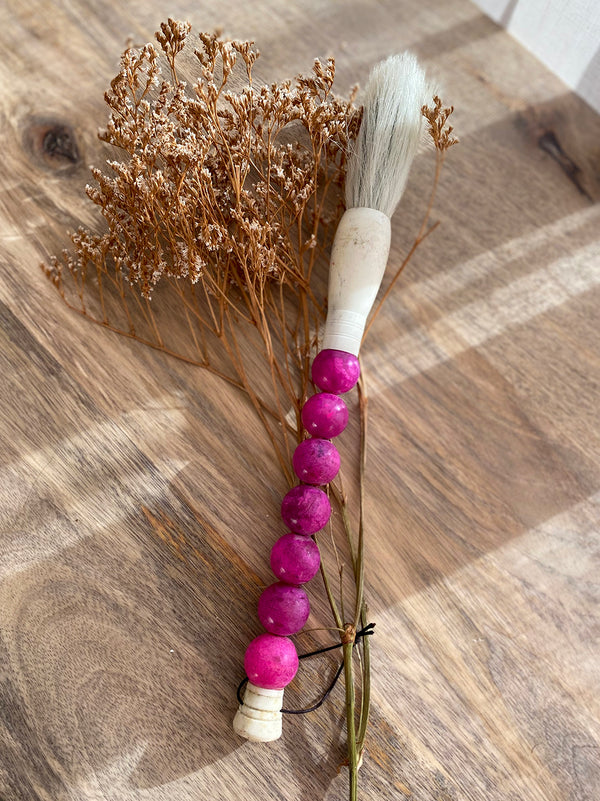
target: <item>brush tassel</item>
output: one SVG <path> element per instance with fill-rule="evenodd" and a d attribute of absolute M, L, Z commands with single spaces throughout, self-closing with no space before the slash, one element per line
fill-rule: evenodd
<path fill-rule="evenodd" d="M 322 348 L 344 351 L 358 355 L 368 315 L 374 302 L 385 272 L 390 246 L 390 219 L 403 193 L 422 130 L 422 109 L 429 90 L 424 72 L 412 54 L 406 53 L 389 58 L 374 67 L 366 87 L 362 124 L 349 163 L 346 184 L 346 211 L 342 217 L 334 238 L 329 275 L 328 312 Z"/>

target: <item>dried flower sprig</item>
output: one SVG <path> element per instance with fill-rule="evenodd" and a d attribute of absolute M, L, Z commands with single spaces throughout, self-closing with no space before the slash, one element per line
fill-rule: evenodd
<path fill-rule="evenodd" d="M 258 53 L 251 42 L 228 41 L 204 32 L 193 55 L 199 75 L 190 87 L 179 77 L 179 61 L 189 39 L 190 25 L 169 19 L 155 36 L 160 49 L 151 44 L 124 52 L 120 69 L 105 97 L 111 113 L 101 138 L 120 152 L 120 159 L 108 161 L 108 171 L 93 170 L 97 185 L 86 190 L 106 221 L 106 230 L 99 234 L 81 229 L 72 236 L 73 250 L 52 261 L 46 272 L 67 304 L 96 323 L 216 373 L 246 393 L 266 429 L 286 479 L 293 484 L 290 466 L 291 444 L 304 436 L 300 411 L 308 390 L 310 355 L 317 347 L 326 309 L 325 283 L 316 268 L 344 208 L 340 198 L 349 150 L 359 128 L 362 112 L 353 105 L 355 91 L 345 100 L 333 95 L 334 61 L 315 61 L 312 75 L 257 87 L 251 72 Z M 359 538 L 355 537 L 341 478 L 330 485 L 331 494 L 340 508 L 350 569 L 356 583 L 356 607 L 365 626 L 362 552 L 358 546 L 364 535 L 363 502 L 366 443 L 366 397 L 363 383 L 359 387 L 361 439 Z M 355 720 L 353 673 L 347 669 L 348 731 L 353 731 L 349 760 L 352 799 L 356 797 L 356 772 L 363 756 L 369 709 L 370 663 L 367 637 L 354 650 L 360 653 L 360 697 Z M 422 226 L 408 254 L 384 295 L 384 300 L 418 246 L 434 228 L 427 225 L 444 155 L 455 140 L 447 121 L 452 109 L 445 109 L 436 96 L 433 108 L 423 107 L 437 155 L 434 186 Z M 336 600 L 328 574 L 321 565 L 325 588 L 350 666 L 357 620 L 345 620 L 343 596 Z M 250 375 L 242 359 L 240 344 L 246 338 L 259 345 L 265 358 L 265 376 Z M 173 303 L 179 313 L 180 325 L 162 315 Z M 338 563 L 341 588 L 345 556 Z"/>
<path fill-rule="evenodd" d="M 424 105 L 422 109 L 422 114 L 428 122 L 428 131 L 437 151 L 444 157 L 449 148 L 459 142 L 458 138 L 453 135 L 453 126 L 448 124 L 448 119 L 454 110 L 454 106 L 444 107 L 442 101 L 436 94 L 433 99 L 433 106 Z"/>
<path fill-rule="evenodd" d="M 200 34 L 201 47 L 194 51 L 201 72 L 190 92 L 176 72 L 176 59 L 184 47 L 190 26 L 170 20 L 162 25 L 156 36 L 168 65 L 171 80 L 164 79 L 157 50 L 152 44 L 123 53 L 120 71 L 105 96 L 111 114 L 101 139 L 120 150 L 125 158 L 108 161 L 109 173 L 93 169 L 97 185 L 86 189 L 108 224 L 103 235 L 80 230 L 73 236 L 74 254 L 64 252 L 62 260 L 52 259 L 48 273 L 65 300 L 91 319 L 222 374 L 248 392 L 275 445 L 284 471 L 288 471 L 289 449 L 285 459 L 262 403 L 249 385 L 234 339 L 241 324 L 257 331 L 270 368 L 276 416 L 305 393 L 308 376 L 308 356 L 325 310 L 324 292 L 317 298 L 310 278 L 328 232 L 342 211 L 337 190 L 342 184 L 348 147 L 361 121 L 352 96 L 344 101 L 331 94 L 335 71 L 333 60 L 314 62 L 313 75 L 258 88 L 252 82 L 252 67 L 258 55 L 251 42 L 226 41 L 213 34 Z M 183 307 L 192 332 L 193 349 L 181 354 L 181 344 L 171 347 L 161 332 L 149 301 L 157 284 L 166 284 Z M 241 61 L 246 83 L 235 93 L 228 88 Z M 298 372 L 303 377 L 299 394 L 293 379 Z"/>

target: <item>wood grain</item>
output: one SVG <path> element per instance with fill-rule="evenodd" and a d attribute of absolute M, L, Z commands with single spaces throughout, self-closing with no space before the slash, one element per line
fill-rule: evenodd
<path fill-rule="evenodd" d="M 370 334 L 363 353 L 370 394 L 367 588 L 377 633 L 373 640 L 373 724 L 361 778 L 363 797 L 423 801 L 597 801 L 600 785 L 600 583 L 599 346 L 597 334 L 600 293 L 600 119 L 520 46 L 464 0 L 309 2 L 185 3 L 40 2 L 8 0 L 0 11 L 2 159 L 0 163 L 0 538 L 0 800 L 5 801 L 175 801 L 236 798 L 333 799 L 344 797 L 341 687 L 319 714 L 286 720 L 284 738 L 266 748 L 240 742 L 230 731 L 245 645 L 258 631 L 253 604 L 269 576 L 267 554 L 279 532 L 278 505 L 285 486 L 257 420 L 238 393 L 215 378 L 89 324 L 63 306 L 37 265 L 68 242 L 68 230 L 97 223 L 83 192 L 91 165 L 107 157 L 95 131 L 106 121 L 101 95 L 116 70 L 125 39 L 147 42 L 166 14 L 189 19 L 197 30 L 220 26 L 233 35 L 256 40 L 263 55 L 256 69 L 268 81 L 308 70 L 315 56 L 336 55 L 340 91 L 365 78 L 371 63 L 396 49 L 413 48 L 444 85 L 443 95 L 456 106 L 455 125 L 462 144 L 451 153 L 435 207 L 442 224 L 419 252 Z M 392 260 L 398 264 L 420 221 L 431 176 L 432 156 L 421 153 L 393 230 Z M 335 663 L 334 656 L 305 668 L 289 693 L 290 706 L 307 702 Z M 311 586 L 314 626 L 329 625 L 323 591 Z M 352 464 L 356 422 L 343 442 L 345 464 Z M 314 640 L 304 633 L 300 649 Z"/>

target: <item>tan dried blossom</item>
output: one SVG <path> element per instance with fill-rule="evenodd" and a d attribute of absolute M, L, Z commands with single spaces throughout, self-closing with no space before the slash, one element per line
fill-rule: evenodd
<path fill-rule="evenodd" d="M 107 162 L 111 172 L 92 170 L 98 186 L 88 188 L 88 194 L 108 222 L 108 231 L 100 236 L 82 232 L 73 240 L 77 269 L 111 270 L 116 266 L 149 299 L 154 286 L 163 278 L 189 278 L 196 283 L 201 277 L 212 296 L 225 292 L 228 283 L 262 286 L 269 280 L 300 284 L 307 280 L 306 250 L 326 212 L 325 196 L 332 184 L 341 184 L 348 146 L 360 120 L 351 98 L 342 102 L 331 94 L 335 63 L 316 61 L 311 76 L 255 89 L 252 83 L 252 66 L 258 55 L 250 42 L 224 41 L 215 35 L 199 34 L 203 47 L 195 51 L 202 73 L 189 94 L 186 85 L 178 80 L 175 63 L 188 35 L 189 25 L 168 20 L 155 35 L 170 67 L 171 81 L 163 79 L 157 51 L 152 44 L 124 52 L 120 71 L 104 96 L 112 113 L 101 139 L 125 152 L 125 160 Z M 240 58 L 245 68 L 247 84 L 237 93 L 226 86 Z M 294 144 L 285 140 L 293 133 Z"/>
<path fill-rule="evenodd" d="M 444 153 L 452 146 L 459 142 L 458 138 L 453 135 L 453 126 L 447 124 L 450 116 L 454 110 L 454 106 L 444 107 L 439 96 L 435 95 L 433 99 L 433 106 L 430 107 L 426 105 L 422 107 L 422 114 L 428 122 L 428 131 L 436 149 L 440 153 Z"/>

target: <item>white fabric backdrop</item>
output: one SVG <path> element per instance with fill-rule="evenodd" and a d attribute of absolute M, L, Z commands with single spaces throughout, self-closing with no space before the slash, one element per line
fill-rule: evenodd
<path fill-rule="evenodd" d="M 475 0 L 476 4 L 493 19 L 505 28 L 600 113 L 600 0 Z"/>

